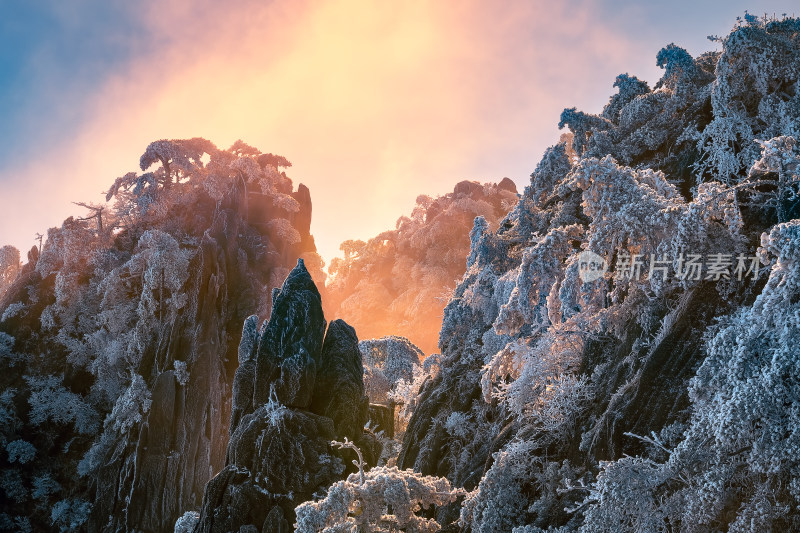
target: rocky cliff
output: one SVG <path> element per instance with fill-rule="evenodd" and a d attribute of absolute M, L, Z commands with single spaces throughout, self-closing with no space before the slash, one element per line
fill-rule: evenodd
<path fill-rule="evenodd" d="M 290 531 L 296 506 L 325 492 L 326 488 L 352 470 L 352 452 L 335 450 L 330 443 L 334 440 L 354 442 L 364 453 L 368 464 L 375 465 L 380 454 L 380 443 L 363 429 L 367 419 L 368 400 L 364 392 L 362 361 L 355 330 L 343 321 L 335 319 L 326 329 L 319 292 L 301 259 L 275 296 L 272 314 L 259 331 L 254 330 L 255 316 L 245 322 L 239 353 L 245 354 L 236 373 L 233 401 L 235 407 L 225 468 L 208 483 L 195 532 L 224 532 L 251 529 L 268 533 Z"/>
<path fill-rule="evenodd" d="M 49 233 L 40 257 L 34 257 L 0 302 L 0 330 L 9 343 L 11 356 L 3 359 L 4 421 L 1 444 L 17 441 L 28 443 L 35 452 L 26 463 L 3 461 L 5 499 L 0 504 L 4 527 L 45 530 L 55 527 L 93 531 L 169 531 L 184 511 L 199 509 L 206 484 L 225 464 L 242 322 L 253 312 L 265 318 L 271 311 L 270 291 L 281 283 L 300 256 L 319 279 L 323 279 L 310 230 L 311 204 L 309 190 L 302 185 L 294 191 L 290 180 L 272 164 L 289 165 L 283 158 L 265 160 L 264 155 L 241 142 L 225 151 L 195 140 L 154 142 L 142 158 L 154 152 L 162 165 L 150 174 L 124 176 L 111 188 L 117 203 L 113 213 L 106 213 L 102 231 L 96 221 L 71 219 Z M 202 152 L 211 157 L 205 165 L 198 159 Z M 321 344 L 322 322 L 318 323 L 318 340 Z"/>

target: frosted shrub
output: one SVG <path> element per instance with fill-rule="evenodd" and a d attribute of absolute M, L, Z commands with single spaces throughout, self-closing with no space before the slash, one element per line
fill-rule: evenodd
<path fill-rule="evenodd" d="M 180 386 L 185 386 L 188 382 L 190 377 L 187 368 L 186 362 L 182 361 L 175 360 L 173 364 L 174 366 L 176 380 Z"/>
<path fill-rule="evenodd" d="M 426 372 L 423 366 L 419 365 L 414 365 L 412 371 L 413 378 L 409 380 L 402 378 L 397 382 L 387 396 L 390 401 L 395 402 L 398 406 L 395 423 L 397 430 L 402 433 L 405 429 L 418 404 L 418 398 L 422 386 L 428 379 L 434 377 L 430 370 Z"/>
<path fill-rule="evenodd" d="M 347 532 L 371 531 L 377 533 L 395 531 L 436 532 L 441 526 L 434 520 L 421 517 L 416 514 L 419 510 L 435 505 L 439 506 L 454 502 L 464 492 L 452 487 L 447 479 L 421 475 L 409 470 L 400 470 L 394 467 L 376 467 L 365 473 L 362 483 L 358 473 L 351 474 L 347 480 L 337 482 L 330 487 L 325 498 L 316 502 L 306 502 L 296 508 L 297 522 L 295 526 L 298 533 Z"/>
<path fill-rule="evenodd" d="M 29 497 L 29 492 L 22 478 L 20 470 L 16 469 L 6 468 L 0 472 L 0 489 L 5 493 L 6 501 L 13 501 L 19 504 L 26 502 Z"/>
<path fill-rule="evenodd" d="M 16 352 L 13 349 L 15 340 L 14 337 L 0 331 L 0 361 L 3 361 L 11 367 L 24 360 L 24 355 Z"/>
<path fill-rule="evenodd" d="M 533 462 L 539 459 L 532 453 L 536 447 L 527 442 L 514 442 L 503 451 L 495 453 L 492 466 L 481 480 L 477 489 L 469 494 L 461 510 L 461 524 L 469 525 L 474 533 L 491 533 L 497 531 L 509 531 L 514 526 L 525 524 L 524 510 L 529 503 L 523 492 L 523 487 L 528 481 L 532 473 L 531 468 Z"/>
<path fill-rule="evenodd" d="M 289 413 L 288 409 L 278 400 L 277 395 L 273 387 L 272 389 L 271 387 L 269 399 L 265 405 L 264 416 L 270 425 L 278 431 L 282 430 L 284 417 Z"/>
<path fill-rule="evenodd" d="M 104 426 L 112 428 L 120 433 L 125 433 L 143 420 L 143 416 L 149 411 L 152 403 L 150 392 L 142 377 L 135 373 L 128 388 L 122 396 L 116 402 L 111 413 L 107 418 Z"/>
<path fill-rule="evenodd" d="M 25 305 L 21 302 L 16 302 L 7 306 L 0 318 L 0 322 L 4 322 L 11 319 L 24 313 Z"/>
<path fill-rule="evenodd" d="M 565 513 L 564 508 L 575 500 L 569 496 L 565 497 L 560 493 L 566 479 L 574 479 L 578 472 L 566 461 L 559 463 L 549 461 L 537 454 L 539 443 L 525 438 L 512 440 L 502 451 L 494 453 L 492 466 L 480 481 L 478 488 L 469 494 L 461 510 L 460 525 L 468 526 L 473 533 L 493 533 L 499 531 L 511 531 L 516 527 L 532 523 L 549 524 Z"/>
<path fill-rule="evenodd" d="M 615 462 L 603 463 L 588 499 L 599 503 L 589 507 L 585 515 L 585 524 L 580 531 L 584 533 L 602 533 L 613 531 L 621 533 L 652 532 L 665 532 L 679 529 L 677 515 L 680 511 L 680 500 L 673 497 L 659 497 L 660 487 L 669 480 L 669 471 L 665 469 L 661 465 L 640 457 L 625 457 Z"/>
<path fill-rule="evenodd" d="M 286 218 L 276 218 L 268 222 L 267 226 L 270 232 L 273 232 L 279 242 L 285 242 L 290 245 L 299 243 L 301 238 L 299 233 Z"/>
<path fill-rule="evenodd" d="M 47 501 L 50 496 L 57 493 L 62 490 L 62 488 L 59 483 L 52 479 L 52 477 L 48 474 L 43 474 L 34 478 L 32 483 L 33 487 L 32 496 L 35 500 Z"/>
<path fill-rule="evenodd" d="M 467 438 L 470 434 L 470 430 L 469 415 L 466 413 L 454 411 L 449 415 L 444 424 L 447 431 L 451 436 L 457 439 L 462 439 Z"/>
<path fill-rule="evenodd" d="M 785 222 L 787 218 L 787 205 L 796 206 L 800 200 L 800 154 L 795 152 L 796 138 L 789 136 L 774 137 L 767 141 L 758 141 L 762 148 L 761 156 L 750 169 L 748 177 L 756 180 L 752 185 L 763 183 L 756 178 L 771 173 L 777 175 L 777 181 L 770 183 L 776 189 L 763 200 L 763 206 L 775 209 L 777 216 L 778 222 Z M 763 195 L 756 195 L 757 198 Z"/>
<path fill-rule="evenodd" d="M 174 533 L 192 533 L 199 520 L 199 513 L 195 511 L 188 511 L 177 519 L 174 528 Z"/>
<path fill-rule="evenodd" d="M 6 450 L 8 454 L 8 459 L 9 463 L 18 462 L 21 464 L 27 463 L 31 461 L 35 455 L 36 451 L 35 447 L 27 441 L 20 439 L 10 442 L 6 446 Z"/>
<path fill-rule="evenodd" d="M 51 513 L 51 520 L 53 525 L 59 528 L 59 531 L 64 532 L 78 531 L 83 524 L 87 521 L 92 507 L 91 503 L 78 499 L 67 499 L 57 502 L 53 507 Z"/>
<path fill-rule="evenodd" d="M 73 424 L 77 432 L 86 435 L 94 435 L 99 427 L 99 415 L 89 402 L 81 396 L 66 389 L 57 378 L 52 376 L 45 378 L 26 377 L 25 379 L 31 391 L 28 401 L 31 408 L 29 419 L 32 424 L 39 425 L 52 421 L 63 424 Z"/>

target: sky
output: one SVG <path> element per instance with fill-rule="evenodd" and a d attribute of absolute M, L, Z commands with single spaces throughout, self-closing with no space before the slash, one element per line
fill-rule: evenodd
<path fill-rule="evenodd" d="M 795 1 L 693 1 L 648 2 L 597 0 L 479 2 L 470 0 L 389 2 L 361 0 L 185 1 L 0 0 L 0 245 L 13 244 L 25 253 L 34 243 L 34 236 L 71 215 L 84 216 L 86 211 L 70 202 L 100 202 L 114 178 L 137 169 L 140 154 L 153 140 L 203 137 L 226 149 L 238 138 L 262 151 L 283 155 L 293 163 L 287 175 L 310 188 L 313 202 L 312 232 L 325 261 L 339 254 L 339 244 L 346 239 L 366 239 L 394 226 L 398 217 L 409 214 L 419 194 L 447 194 L 459 180 L 497 181 L 509 176 L 522 190 L 546 147 L 558 141 L 558 116 L 566 106 L 597 114 L 608 100 L 616 75 L 627 72 L 653 84 L 661 77 L 654 60 L 659 49 L 673 41 L 695 55 L 720 48 L 706 36 L 726 34 L 747 9 L 754 14 L 800 12 Z"/>

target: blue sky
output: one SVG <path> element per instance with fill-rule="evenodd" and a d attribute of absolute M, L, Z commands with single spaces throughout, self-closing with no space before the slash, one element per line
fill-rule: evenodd
<path fill-rule="evenodd" d="M 80 114 L 85 100 L 91 98 L 93 87 L 131 59 L 141 41 L 137 37 L 142 28 L 137 28 L 138 19 L 125 9 L 123 2 L 76 2 L 67 7 L 68 2 L 4 2 L 4 15 L 0 22 L 0 116 L 4 117 L 0 135 L 0 160 L 28 157 L 35 154 L 42 148 L 41 143 L 57 143 L 62 136 L 79 127 Z"/>
<path fill-rule="evenodd" d="M 282 153 L 295 164 L 288 175 L 310 187 L 314 204 L 313 231 L 325 260 L 333 257 L 342 239 L 367 238 L 393 225 L 398 216 L 409 213 L 418 194 L 445 194 L 459 179 L 498 180 L 507 175 L 522 188 L 546 146 L 558 140 L 558 113 L 567 106 L 598 113 L 611 94 L 615 75 L 625 71 L 654 83 L 660 75 L 654 59 L 659 48 L 673 41 L 694 55 L 719 46 L 706 40 L 708 34 L 725 35 L 742 13 L 793 13 L 796 2 L 695 2 L 571 1 L 555 6 L 534 2 L 509 2 L 501 9 L 487 2 L 446 2 L 371 3 L 364 0 L 327 0 L 316 2 L 201 2 L 5 1 L 0 28 L 0 242 L 25 250 L 33 245 L 33 235 L 80 211 L 71 201 L 101 201 L 100 193 L 118 176 L 134 169 L 148 141 L 201 135 L 226 148 L 238 137 L 266 152 Z"/>

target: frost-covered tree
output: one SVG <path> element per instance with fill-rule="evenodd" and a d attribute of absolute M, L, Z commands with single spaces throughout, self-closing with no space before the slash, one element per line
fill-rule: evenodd
<path fill-rule="evenodd" d="M 688 388 L 693 408 L 690 423 L 676 444 L 666 448 L 658 438 L 647 438 L 667 458 L 659 461 L 646 457 L 627 457 L 603 464 L 586 502 L 588 506 L 583 531 L 701 531 L 723 529 L 730 531 L 788 531 L 798 527 L 797 507 L 800 500 L 800 471 L 796 452 L 800 447 L 797 424 L 799 380 L 797 375 L 798 355 L 794 345 L 800 333 L 797 298 L 800 282 L 800 221 L 777 225 L 762 237 L 761 257 L 772 267 L 767 284 L 752 306 L 744 308 L 722 321 L 707 345 L 708 355 Z"/>
<path fill-rule="evenodd" d="M 413 380 L 414 375 L 418 370 L 425 356 L 423 352 L 407 339 L 395 335 L 378 339 L 361 340 L 359 346 L 365 371 L 365 386 L 371 402 L 384 403 L 388 401 L 388 397 L 398 383 L 402 380 L 409 382 Z"/>
<path fill-rule="evenodd" d="M 538 454 L 536 443 L 521 439 L 515 441 L 493 456 L 492 466 L 480 482 L 478 488 L 467 496 L 461 511 L 460 524 L 477 533 L 488 533 L 498 531 L 516 531 L 515 527 L 533 523 L 546 526 L 565 516 L 565 507 L 571 506 L 574 498 L 560 494 L 564 479 L 575 479 L 579 470 L 565 461 L 561 463 L 549 461 Z M 537 498 L 532 503 L 529 494 L 536 494 Z"/>
<path fill-rule="evenodd" d="M 79 220 L 90 220 L 95 219 L 97 226 L 97 231 L 101 234 L 104 230 L 103 219 L 106 206 L 96 204 L 92 203 L 88 204 L 84 202 L 73 202 L 74 204 L 85 208 L 89 210 L 91 214 Z"/>
<path fill-rule="evenodd" d="M 140 167 L 143 172 L 159 161 L 162 165 L 157 179 L 161 182 L 163 187 L 167 189 L 172 185 L 173 180 L 178 181 L 191 174 L 198 169 L 203 167 L 202 157 L 206 154 L 211 154 L 217 149 L 211 142 L 201 138 L 194 138 L 186 140 L 161 140 L 150 143 L 140 158 Z"/>
<path fill-rule="evenodd" d="M 140 175 L 135 172 L 130 172 L 116 179 L 106 194 L 106 202 L 117 196 L 116 215 L 130 223 L 132 215 L 148 213 L 152 216 L 164 216 L 169 204 L 175 201 L 170 193 L 173 183 L 179 183 L 183 180 L 195 178 L 206 173 L 203 157 L 217 152 L 217 148 L 211 142 L 201 138 L 194 138 L 185 140 L 161 140 L 150 143 L 140 158 L 140 169 L 146 171 L 159 162 L 161 167 Z"/>
<path fill-rule="evenodd" d="M 79 531 L 88 519 L 92 507 L 91 503 L 84 500 L 76 499 L 65 499 L 56 503 L 53 507 L 51 514 L 52 525 L 58 527 L 60 532 L 66 532 Z"/>
<path fill-rule="evenodd" d="M 19 439 L 6 444 L 6 450 L 8 454 L 8 461 L 11 463 L 16 462 L 23 464 L 30 462 L 34 458 L 36 451 L 35 447 L 28 442 L 21 439 Z"/>
<path fill-rule="evenodd" d="M 35 425 L 43 425 L 50 421 L 62 424 L 73 424 L 76 432 L 88 435 L 95 434 L 99 425 L 99 417 L 97 412 L 85 398 L 65 388 L 61 382 L 53 375 L 46 378 L 27 377 L 26 382 L 31 392 L 28 401 L 30 406 L 29 421 Z"/>
<path fill-rule="evenodd" d="M 618 75 L 612 87 L 618 88 L 618 93 L 612 96 L 603 111 L 603 116 L 608 119 L 618 123 L 621 110 L 638 96 L 649 93 L 650 89 L 647 83 L 634 76 L 625 73 Z M 659 66 L 662 66 L 660 59 L 661 54 L 659 54 Z"/>
<path fill-rule="evenodd" d="M 573 149 L 579 155 L 583 155 L 587 147 L 587 143 L 594 134 L 604 131 L 611 127 L 611 122 L 607 119 L 603 117 L 582 112 L 573 107 L 564 110 L 561 114 L 558 126 L 560 130 L 566 126 L 568 126 L 573 135 Z"/>
<path fill-rule="evenodd" d="M 199 513 L 195 511 L 186 511 L 176 522 L 174 528 L 174 533 L 192 533 L 195 527 L 199 520 Z"/>
<path fill-rule="evenodd" d="M 21 266 L 19 250 L 12 246 L 7 245 L 0 248 L 0 299 L 14 280 L 18 274 Z"/>
<path fill-rule="evenodd" d="M 297 533 L 316 533 L 337 531 L 354 533 L 362 531 L 383 532 L 402 531 L 435 532 L 441 528 L 435 520 L 417 514 L 424 509 L 453 502 L 464 492 L 453 487 L 447 479 L 420 475 L 408 470 L 403 471 L 393 467 L 376 467 L 361 475 L 357 473 L 349 475 L 347 480 L 334 483 L 323 499 L 302 504 L 296 508 L 297 521 L 295 525 Z"/>
<path fill-rule="evenodd" d="M 24 360 L 24 355 L 15 350 L 14 349 L 15 338 L 5 333 L 0 332 L 0 361 L 10 367 L 13 367 Z M 13 307 L 12 303 L 3 313 L 4 321 L 7 314 L 8 315 L 8 309 Z"/>
<path fill-rule="evenodd" d="M 466 181 L 458 184 L 453 192 L 437 198 L 420 195 L 410 217 L 400 217 L 396 229 L 384 232 L 366 242 L 354 240 L 345 241 L 341 246 L 344 257 L 332 259 L 329 269 L 331 277 L 327 286 L 326 313 L 341 317 L 356 328 L 360 338 L 376 338 L 388 335 L 400 335 L 409 339 L 427 354 L 437 352 L 438 332 L 444 304 L 456 282 L 464 272 L 464 259 L 469 251 L 469 232 L 476 216 L 483 216 L 494 228 L 516 201 L 516 187 L 507 178 L 499 184 L 481 184 Z"/>
<path fill-rule="evenodd" d="M 425 359 L 422 365 L 414 365 L 410 379 L 402 378 L 392 386 L 387 394 L 387 398 L 397 406 L 395 414 L 395 430 L 398 437 L 403 435 L 410 419 L 419 402 L 419 395 L 424 384 L 429 380 L 435 378 L 440 369 L 441 357 L 437 354 L 433 354 Z"/>
<path fill-rule="evenodd" d="M 657 66 L 664 69 L 664 74 L 657 87 L 661 85 L 676 86 L 680 84 L 683 78 L 694 78 L 696 67 L 694 58 L 684 49 L 672 43 L 659 51 L 656 58 Z"/>
<path fill-rule="evenodd" d="M 763 207 L 774 209 L 779 223 L 787 221 L 789 213 L 794 213 L 800 201 L 800 154 L 795 152 L 796 138 L 789 136 L 781 136 L 765 141 L 758 141 L 762 148 L 762 156 L 754 162 L 748 173 L 748 178 L 755 179 L 755 183 L 748 183 L 747 186 L 760 185 L 765 183 L 758 179 L 772 174 L 776 178 L 773 183 L 767 182 L 766 186 L 774 188 L 774 192 L 768 195 L 765 201 L 761 200 Z M 755 194 L 756 198 L 761 195 Z"/>
<path fill-rule="evenodd" d="M 716 63 L 716 79 L 711 86 L 711 100 L 713 119 L 695 136 L 702 158 L 697 162 L 698 177 L 703 178 L 707 175 L 724 182 L 736 182 L 744 178 L 744 173 L 758 157 L 758 146 L 752 141 L 757 138 L 766 139 L 783 135 L 797 136 L 800 111 L 797 88 L 800 77 L 797 60 L 788 59 L 796 56 L 800 47 L 798 36 L 799 20 L 792 18 L 773 20 L 746 16 L 722 42 L 723 50 Z"/>

